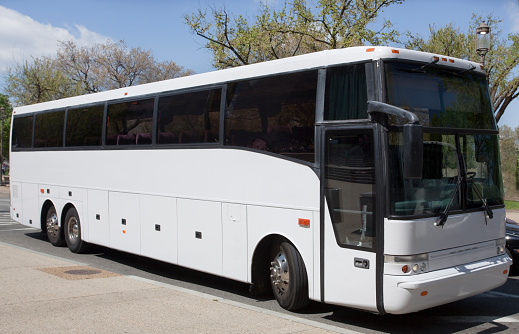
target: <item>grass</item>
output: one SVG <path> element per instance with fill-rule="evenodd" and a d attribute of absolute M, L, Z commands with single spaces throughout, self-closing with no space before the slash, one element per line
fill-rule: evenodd
<path fill-rule="evenodd" d="M 505 209 L 514 210 L 519 210 L 519 201 L 513 201 L 505 200 Z"/>

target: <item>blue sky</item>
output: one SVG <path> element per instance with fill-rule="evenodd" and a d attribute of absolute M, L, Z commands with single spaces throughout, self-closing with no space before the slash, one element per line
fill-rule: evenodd
<path fill-rule="evenodd" d="M 183 16 L 202 8 L 225 6 L 230 13 L 253 17 L 259 6 L 259 0 L 206 0 L 192 1 L 156 0 L 92 0 L 86 1 L 64 0 L 0 0 L 0 71 L 4 74 L 6 68 L 31 57 L 55 54 L 58 40 L 73 40 L 79 45 L 86 45 L 97 42 L 125 40 L 129 47 L 140 47 L 146 50 L 152 50 L 154 56 L 160 61 L 171 60 L 184 67 L 200 73 L 214 70 L 211 65 L 212 61 L 211 53 L 203 48 L 204 42 L 201 38 L 192 34 L 184 21 Z M 511 33 L 519 33 L 519 0 L 407 0 L 403 4 L 389 6 L 379 17 L 379 24 L 383 18 L 390 20 L 398 30 L 419 33 L 424 37 L 428 36 L 429 24 L 434 24 L 438 27 L 442 27 L 451 22 L 464 31 L 468 29 L 468 25 L 473 12 L 482 15 L 492 14 L 503 20 L 499 28 L 506 34 Z M 519 126 L 519 101 L 509 106 L 499 124 L 505 124 L 514 128 Z M 266 0 L 273 6 L 280 6 L 284 0 Z M 3 79 L 0 83 L 0 93 L 4 86 Z"/>

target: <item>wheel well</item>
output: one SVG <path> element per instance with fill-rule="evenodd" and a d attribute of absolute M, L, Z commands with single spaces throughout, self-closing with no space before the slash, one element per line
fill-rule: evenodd
<path fill-rule="evenodd" d="M 64 207 L 61 214 L 61 219 L 62 225 L 65 221 L 65 218 L 67 213 L 70 208 L 75 207 L 73 204 L 69 203 L 67 203 Z"/>
<path fill-rule="evenodd" d="M 55 206 L 54 205 L 50 200 L 46 200 L 43 205 L 41 211 L 41 215 L 40 224 L 42 232 L 46 233 L 47 231 L 46 222 L 46 218 L 47 212 L 51 206 Z"/>
<path fill-rule="evenodd" d="M 269 278 L 270 278 L 270 271 L 271 251 L 274 245 L 286 240 L 287 239 L 280 235 L 269 235 L 262 239 L 258 244 L 253 254 L 251 269 L 251 277 L 252 285 L 250 291 L 253 295 L 258 295 L 270 293 L 271 289 Z"/>

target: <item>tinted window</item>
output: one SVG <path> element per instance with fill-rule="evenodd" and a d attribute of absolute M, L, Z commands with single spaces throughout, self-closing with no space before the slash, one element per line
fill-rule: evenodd
<path fill-rule="evenodd" d="M 65 146 L 100 146 L 101 144 L 103 119 L 104 106 L 101 105 L 87 108 L 69 109 L 67 113 L 66 138 Z"/>
<path fill-rule="evenodd" d="M 324 119 L 329 120 L 364 119 L 368 119 L 367 108 L 367 89 L 365 69 L 365 64 L 357 64 L 357 65 L 332 68 L 327 71 L 326 80 L 326 93 Z"/>
<path fill-rule="evenodd" d="M 376 231 L 376 215 L 375 146 L 373 131 L 366 129 L 355 129 L 353 130 L 339 130 L 328 133 L 326 137 L 325 174 L 325 194 L 330 213 L 337 242 L 341 245 L 348 246 L 372 248 L 374 246 Z"/>
<path fill-rule="evenodd" d="M 497 129 L 485 74 L 467 70 L 462 70 L 436 66 L 422 66 L 415 64 L 390 62 L 386 64 L 386 90 L 388 103 L 410 111 L 416 114 L 424 126 L 433 127 L 442 127 L 488 129 Z M 398 125 L 405 121 L 400 118 L 390 117 L 390 123 Z"/>
<path fill-rule="evenodd" d="M 25 116 L 23 117 L 15 117 L 13 121 L 12 140 L 12 148 L 32 148 L 33 120 L 33 116 Z"/>
<path fill-rule="evenodd" d="M 153 115 L 154 99 L 141 100 L 108 105 L 106 142 L 107 145 L 139 145 L 152 144 L 152 131 Z"/>
<path fill-rule="evenodd" d="M 226 133 L 225 143 L 229 145 L 247 147 L 276 153 L 312 162 L 314 161 L 314 134 L 316 95 L 317 71 L 311 71 L 300 73 L 244 81 L 228 85 L 227 109 L 225 117 Z"/>
<path fill-rule="evenodd" d="M 195 92 L 163 97 L 159 98 L 158 111 L 157 134 L 158 132 L 157 144 L 191 143 L 198 143 L 219 142 L 219 122 L 221 93 L 221 89 L 214 89 L 214 90 Z"/>
<path fill-rule="evenodd" d="M 58 111 L 54 112 L 43 113 L 36 115 L 35 124 L 34 147 L 59 147 L 63 146 L 63 131 L 64 119 L 65 111 Z"/>

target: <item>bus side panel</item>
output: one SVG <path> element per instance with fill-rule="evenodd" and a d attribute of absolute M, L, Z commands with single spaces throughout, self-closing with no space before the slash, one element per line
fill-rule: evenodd
<path fill-rule="evenodd" d="M 135 194 L 114 192 L 110 192 L 109 195 L 110 239 L 110 247 L 120 250 L 136 254 L 140 254 L 141 227 L 140 224 L 140 204 L 139 195 Z"/>
<path fill-rule="evenodd" d="M 213 274 L 222 275 L 222 240 L 221 203 L 217 202 L 185 199 L 177 199 L 178 211 L 178 264 L 186 267 Z"/>
<path fill-rule="evenodd" d="M 40 221 L 39 195 L 38 189 L 38 185 L 30 183 L 22 183 L 22 199 L 23 203 L 21 219 L 20 222 L 24 225 L 33 227 L 37 228 L 41 228 Z"/>
<path fill-rule="evenodd" d="M 248 282 L 247 257 L 247 214 L 246 205 L 238 204 L 222 203 L 222 216 L 223 238 L 223 276 L 246 282 Z"/>
<path fill-rule="evenodd" d="M 88 226 L 88 239 L 85 241 L 104 246 L 109 246 L 109 233 L 110 231 L 109 226 L 108 203 L 108 191 L 94 190 L 89 189 L 87 197 L 88 197 L 87 211 L 88 217 L 87 216 Z"/>
<path fill-rule="evenodd" d="M 178 260 L 177 245 L 178 245 L 177 220 L 177 200 L 173 198 L 158 196 L 140 195 L 141 239 L 141 255 L 167 262 L 177 264 Z"/>
<path fill-rule="evenodd" d="M 11 208 L 11 218 L 16 221 L 20 223 L 21 223 L 23 219 L 22 214 L 23 210 L 22 201 L 22 184 L 18 182 L 11 182 L 10 186 Z"/>
<path fill-rule="evenodd" d="M 251 267 L 253 254 L 259 242 L 266 236 L 275 234 L 283 236 L 293 244 L 302 256 L 306 268 L 309 288 L 309 297 L 313 299 L 314 293 L 313 289 L 314 285 L 314 264 L 313 260 L 314 256 L 313 229 L 319 229 L 319 221 L 313 219 L 314 216 L 312 211 L 287 209 L 258 206 L 248 206 L 247 210 L 249 250 L 249 268 Z M 299 219 L 306 219 L 310 221 L 310 226 L 305 226 L 299 225 Z"/>

